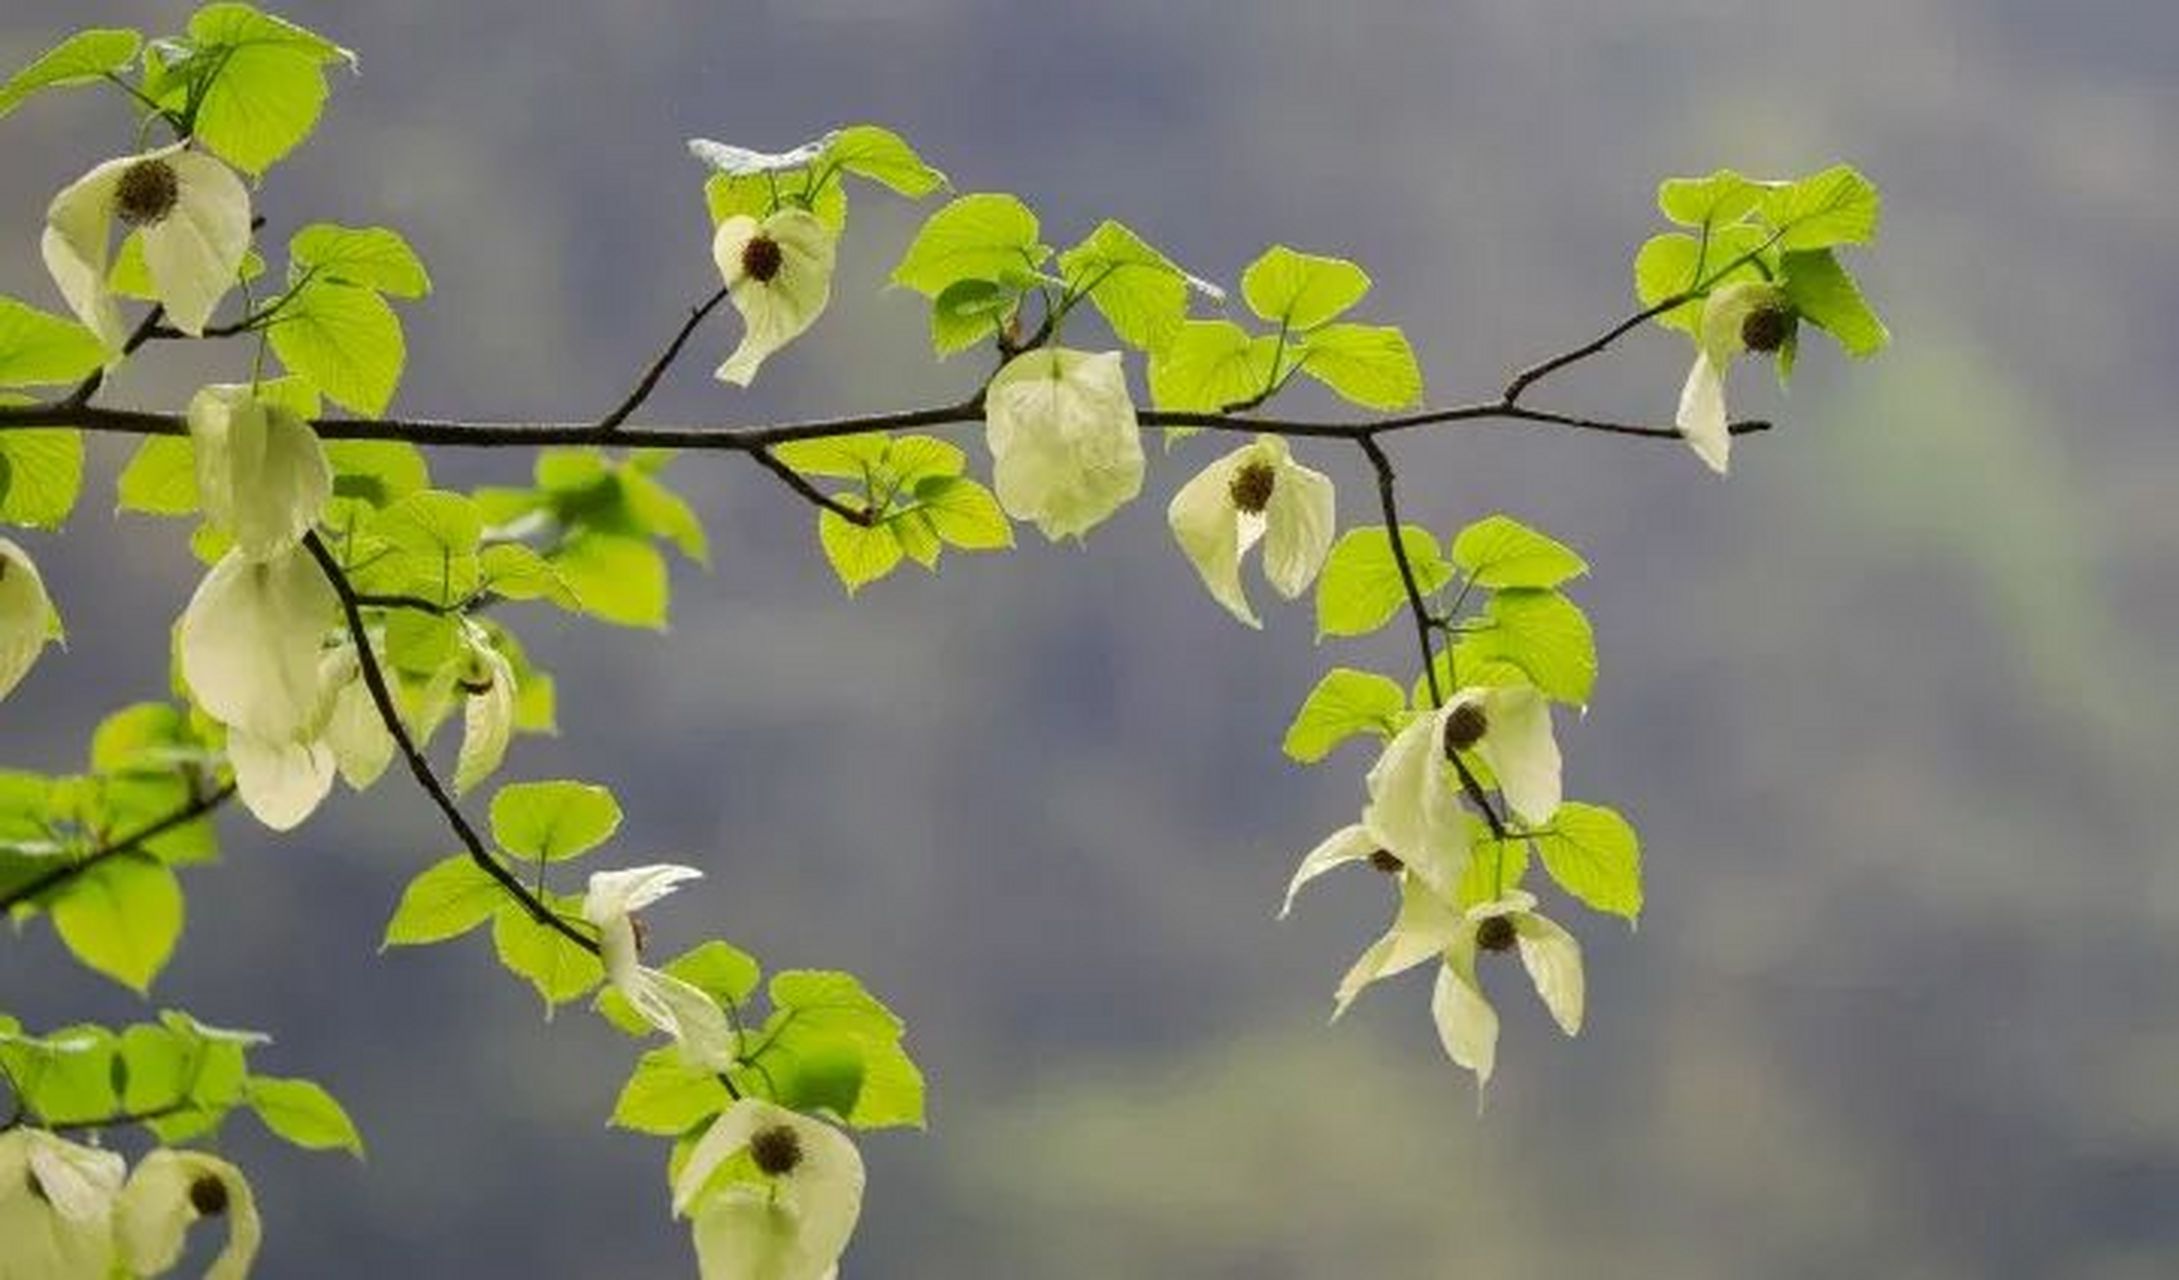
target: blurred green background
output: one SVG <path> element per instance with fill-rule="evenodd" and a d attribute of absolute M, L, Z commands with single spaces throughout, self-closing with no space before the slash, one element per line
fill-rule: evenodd
<path fill-rule="evenodd" d="M 2179 1270 L 2179 859 L 2167 813 L 2179 740 L 2179 437 L 2174 437 L 2179 11 L 2157 1 L 1849 0 L 1823 5 L 1685 0 L 1023 4 L 986 0 L 308 3 L 281 10 L 361 52 L 317 139 L 260 192 L 271 240 L 312 219 L 397 225 L 424 251 L 440 292 L 411 316 L 411 412 L 579 417 L 606 407 L 712 279 L 692 132 L 771 149 L 858 119 L 897 126 L 965 189 L 1021 192 L 1061 245 L 1115 215 L 1200 273 L 1229 280 L 1270 241 L 1360 258 L 1379 281 L 1366 317 L 1407 326 L 1440 401 L 1490 394 L 1511 366 L 1578 341 L 1631 308 L 1628 268 L 1660 177 L 1728 165 L 1781 176 L 1851 159 L 1886 192 L 1882 239 L 1854 264 L 1899 341 L 1863 368 L 1819 345 L 1788 400 L 1745 370 L 1735 408 L 1782 419 L 1718 483 L 1681 447 L 1483 426 L 1398 442 L 1411 516 L 1443 529 L 1502 508 L 1582 548 L 1604 669 L 1590 716 L 1561 720 L 1570 794 L 1622 806 L 1645 834 L 1651 902 L 1638 933 L 1587 918 L 1591 1021 L 1569 1044 L 1515 981 L 1499 985 L 1508 1031 L 1485 1115 L 1429 1030 L 1425 978 L 1386 987 L 1327 1031 L 1330 986 L 1382 920 L 1379 885 L 1335 880 L 1280 926 L 1270 916 L 1294 858 L 1355 809 L 1362 757 L 1303 772 L 1278 755 L 1283 723 L 1326 661 L 1405 663 L 1403 640 L 1318 649 L 1304 605 L 1250 634 L 1209 601 L 1164 531 L 1162 504 L 1212 446 L 1156 460 L 1145 497 L 1079 549 L 1031 545 L 843 598 L 816 552 L 808 510 L 736 459 L 677 463 L 714 536 L 717 570 L 682 574 L 669 636 L 517 620 L 563 683 L 561 740 L 519 744 L 511 776 L 592 776 L 630 803 L 620 859 L 695 861 L 713 875 L 653 918 L 666 948 L 722 934 L 776 964 L 851 967 L 898 1007 L 934 1083 L 931 1132 L 871 1140 L 872 1194 L 847 1269 L 858 1276 L 2168 1276 Z M 668 1222 L 658 1143 L 602 1128 L 630 1050 L 577 1010 L 550 1024 L 475 941 L 416 954 L 373 955 L 398 887 L 449 842 L 400 776 L 277 842 L 230 818 L 225 866 L 189 876 L 190 926 L 157 1000 L 276 1034 L 264 1068 L 321 1077 L 346 1099 L 372 1144 L 367 1167 L 231 1134 L 271 1217 L 265 1275 L 679 1276 L 690 1272 L 685 1231 Z M 114 444 L 67 539 L 32 539 L 72 634 L 4 708 L 5 763 L 68 767 L 101 710 L 163 690 L 166 627 L 195 580 L 180 526 L 106 516 Z M 832 312 L 744 394 L 705 377 L 734 332 L 715 326 L 651 409 L 663 420 L 733 422 L 924 403 L 960 393 L 981 365 L 929 360 L 919 299 L 879 288 L 918 213 L 860 196 Z M 123 106 L 88 94 L 43 98 L 0 126 L 0 289 L 57 308 L 33 244 L 49 194 L 129 139 Z M 141 1016 L 143 1005 L 71 965 L 41 923 L 0 951 L 0 1003 L 33 1024 Z M 1652 332 L 1546 392 L 1546 403 L 1666 421 L 1686 365 L 1682 339 Z M 181 25 L 184 5 L 11 0 L 0 17 L 0 63 L 16 65 L 79 24 Z M 173 405 L 236 355 L 162 350 L 117 380 L 114 402 Z M 1305 449 L 1360 519 L 1369 495 L 1352 451 Z M 525 459 L 477 455 L 440 464 L 466 483 L 521 474 Z"/>

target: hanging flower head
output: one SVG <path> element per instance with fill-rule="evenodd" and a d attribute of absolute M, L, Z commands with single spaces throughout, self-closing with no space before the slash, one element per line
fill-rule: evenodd
<path fill-rule="evenodd" d="M 286 406 L 261 397 L 250 385 L 213 385 L 202 388 L 191 400 L 187 415 L 201 500 L 207 519 L 232 534 L 239 549 L 250 559 L 262 560 L 293 548 L 324 512 L 332 491 L 331 467 L 321 443 L 308 423 Z"/>
<path fill-rule="evenodd" d="M 76 1145 L 44 1130 L 24 1127 L 0 1133 L 0 1274 L 11 1280 L 73 1280 L 110 1275 L 115 1261 L 113 1214 L 126 1169 L 119 1154 Z"/>
<path fill-rule="evenodd" d="M 716 229 L 713 248 L 715 261 L 745 326 L 742 342 L 716 372 L 717 379 L 747 387 L 765 359 L 811 326 L 828 302 L 835 257 L 834 236 L 817 217 L 805 210 L 789 208 L 771 214 L 761 222 L 744 214 L 726 218 Z"/>
<path fill-rule="evenodd" d="M 1379 844 L 1442 897 L 1450 899 L 1471 855 L 1472 833 L 1467 812 L 1460 803 L 1460 785 L 1445 756 L 1446 726 L 1453 713 L 1453 703 L 1442 709 L 1414 718 L 1393 737 L 1365 779 L 1369 797 L 1362 822 Z"/>
<path fill-rule="evenodd" d="M 734 1039 L 722 1009 L 707 993 L 682 979 L 640 964 L 641 942 L 634 913 L 704 874 L 696 868 L 671 863 L 593 873 L 583 905 L 583 917 L 600 930 L 600 954 L 609 982 L 648 1023 L 675 1038 L 685 1062 L 712 1071 L 724 1071 L 734 1060 Z"/>
<path fill-rule="evenodd" d="M 137 1165 L 119 1199 L 116 1225 L 123 1258 L 132 1276 L 149 1277 L 165 1274 L 181 1257 L 190 1227 L 203 1219 L 224 1218 L 228 1224 L 227 1244 L 204 1274 L 205 1280 L 241 1280 L 248 1275 L 261 1243 L 262 1229 L 252 1190 L 240 1170 L 228 1162 L 197 1151 L 159 1148 L 146 1155 Z"/>
<path fill-rule="evenodd" d="M 714 1122 L 692 1150 L 674 1185 L 674 1212 L 691 1218 L 702 1280 L 819 1280 L 833 1274 L 859 1217 L 864 1184 L 864 1165 L 852 1141 L 830 1125 L 757 1098 L 738 1100 Z M 746 1153 L 755 1176 L 713 1186 L 714 1178 L 728 1162 Z"/>
<path fill-rule="evenodd" d="M 1531 685 L 1470 687 L 1457 692 L 1441 714 L 1444 752 L 1473 751 L 1489 767 L 1514 814 L 1531 825 L 1546 823 L 1559 807 L 1562 791 L 1562 762 L 1553 732 L 1547 699 Z"/>
<path fill-rule="evenodd" d="M 1262 541 L 1266 579 L 1286 599 L 1296 598 L 1313 582 L 1329 551 L 1335 523 L 1335 489 L 1328 477 L 1294 462 L 1287 442 L 1279 436 L 1265 435 L 1215 461 L 1177 492 L 1167 514 L 1174 535 L 1214 597 L 1246 625 L 1262 626 L 1241 587 L 1239 558 Z"/>
<path fill-rule="evenodd" d="M 1481 989 L 1477 968 L 1479 955 L 1517 950 L 1535 988 L 1555 1020 L 1569 1037 L 1579 1032 L 1584 1012 L 1584 977 L 1579 943 L 1565 929 L 1535 912 L 1536 899 L 1524 891 L 1513 889 L 1497 900 L 1467 910 L 1444 953 L 1444 963 L 1436 982 L 1431 1009 L 1443 1046 L 1455 1063 L 1476 1073 L 1479 1087 L 1487 1085 L 1494 1068 L 1498 1018 Z"/>
<path fill-rule="evenodd" d="M 1716 289 L 1705 300 L 1698 328 L 1697 353 L 1681 394 L 1675 423 L 1697 455 L 1719 475 L 1728 472 L 1730 437 L 1724 385 L 1725 375 L 1732 359 L 1743 351 L 1775 353 L 1790 340 L 1797 318 L 1782 288 L 1766 282 L 1741 281 Z"/>
<path fill-rule="evenodd" d="M 177 329 L 199 335 L 219 302 L 235 284 L 252 236 L 249 195 L 241 180 L 217 159 L 179 144 L 102 163 L 58 194 L 49 206 L 41 247 L 46 266 L 72 310 L 117 353 L 126 338 L 108 282 L 112 225 L 117 220 L 139 232 L 156 297 Z"/>
<path fill-rule="evenodd" d="M 1015 357 L 991 381 L 985 392 L 987 442 L 993 456 L 996 496 L 1011 516 L 1034 521 L 1047 538 L 1080 537 L 1140 491 L 1145 465 L 1138 424 L 1119 352 L 1094 354 L 1059 348 L 1040 348 Z"/>
<path fill-rule="evenodd" d="M 54 611 L 38 571 L 26 552 L 13 541 L 0 536 L 0 699 L 4 699 L 33 665 L 54 632 Z"/>

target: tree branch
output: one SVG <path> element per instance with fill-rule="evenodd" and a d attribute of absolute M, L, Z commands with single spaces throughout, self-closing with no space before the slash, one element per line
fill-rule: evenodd
<path fill-rule="evenodd" d="M 1371 434 L 1357 436 L 1357 442 L 1375 473 L 1383 521 L 1416 628 L 1424 672 L 1433 707 L 1443 706 L 1444 696 L 1435 668 L 1430 615 L 1404 543 L 1397 506 L 1396 475 L 1388 456 Z"/>
<path fill-rule="evenodd" d="M 524 907 L 533 919 L 595 955 L 600 949 L 598 942 L 578 930 L 529 890 L 489 849 L 435 773 L 405 725 L 384 672 L 370 643 L 358 596 L 332 553 L 315 531 L 306 534 L 303 543 L 338 596 L 345 622 L 356 649 L 360 671 L 376 710 L 416 780 L 442 814 L 472 861 Z"/>
<path fill-rule="evenodd" d="M 601 435 L 612 432 L 626 421 L 648 398 L 696 330 L 718 305 L 729 297 L 731 291 L 723 285 L 696 307 L 663 351 L 641 377 L 625 399 L 595 424 L 595 430 Z"/>
<path fill-rule="evenodd" d="M 0 916 L 20 903 L 31 901 L 115 856 L 136 851 L 144 844 L 212 812 L 235 795 L 235 786 L 231 782 L 215 790 L 195 797 L 188 803 L 136 832 L 105 845 L 78 859 L 43 873 L 33 879 L 0 894 Z"/>

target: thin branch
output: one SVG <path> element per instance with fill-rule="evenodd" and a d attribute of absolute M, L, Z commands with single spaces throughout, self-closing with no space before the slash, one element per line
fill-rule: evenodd
<path fill-rule="evenodd" d="M 123 357 L 132 354 L 158 333 L 164 314 L 163 305 L 153 305 L 126 340 L 119 354 Z M 104 365 L 87 376 L 61 403 L 72 406 L 85 406 L 103 386 L 107 370 Z"/>
<path fill-rule="evenodd" d="M 37 898 L 59 885 L 85 873 L 110 858 L 139 850 L 142 845 L 210 813 L 235 795 L 235 786 L 231 782 L 215 790 L 195 797 L 191 801 L 145 827 L 62 866 L 56 867 L 0 894 L 0 916 L 17 905 Z"/>
<path fill-rule="evenodd" d="M 1558 370 L 1601 353 L 1619 339 L 1649 320 L 1696 298 L 1699 294 L 1689 291 L 1674 294 L 1618 323 L 1592 341 L 1521 370 L 1508 383 L 1502 397 L 1502 404 L 1512 407 L 1528 387 Z"/>
<path fill-rule="evenodd" d="M 1357 436 L 1357 442 L 1375 473 L 1383 521 L 1415 625 L 1425 675 L 1433 707 L 1443 706 L 1444 694 L 1436 673 L 1429 612 L 1405 546 L 1397 505 L 1395 472 L 1388 456 L 1372 435 Z"/>
<path fill-rule="evenodd" d="M 799 473 L 778 458 L 770 448 L 759 447 L 749 452 L 753 460 L 780 479 L 788 488 L 820 508 L 856 525 L 867 528 L 874 524 L 881 508 L 875 507 L 865 510 L 853 509 L 824 493 Z"/>
<path fill-rule="evenodd" d="M 730 290 L 723 285 L 694 309 L 663 351 L 645 372 L 624 400 L 595 424 L 595 430 L 601 435 L 612 432 L 623 424 L 648 398 L 699 326 L 730 295 Z"/>
<path fill-rule="evenodd" d="M 598 942 L 576 929 L 529 889 L 493 855 L 437 775 L 406 728 L 384 672 L 370 643 L 360 600 L 335 557 L 314 530 L 302 541 L 338 596 L 346 625 L 354 642 L 361 674 L 378 714 L 421 788 L 441 812 L 471 860 L 523 906 L 532 918 L 593 955 L 600 950 Z"/>

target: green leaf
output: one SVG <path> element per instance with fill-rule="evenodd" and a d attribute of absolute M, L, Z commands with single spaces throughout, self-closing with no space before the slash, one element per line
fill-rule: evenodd
<path fill-rule="evenodd" d="M 650 475 L 624 464 L 615 472 L 631 513 L 647 531 L 670 542 L 689 560 L 705 566 L 710 562 L 708 540 L 699 518 L 685 500 Z"/>
<path fill-rule="evenodd" d="M 922 435 L 905 435 L 892 440 L 884 455 L 884 471 L 894 486 L 913 487 L 924 481 L 962 476 L 966 466 L 966 454 L 959 446 L 935 437 Z"/>
<path fill-rule="evenodd" d="M 1011 522 L 989 489 L 966 476 L 941 476 L 925 481 L 916 487 L 917 510 L 927 518 L 934 534 L 949 545 L 966 550 L 991 551 L 1010 549 L 1014 544 Z"/>
<path fill-rule="evenodd" d="M 1398 409 L 1415 403 L 1422 395 L 1423 381 L 1417 360 L 1404 333 L 1397 327 L 1341 323 L 1323 326 L 1307 336 L 1299 368 L 1353 403 L 1380 410 Z"/>
<path fill-rule="evenodd" d="M 1762 229 L 1746 223 L 1714 229 L 1706 247 L 1697 237 L 1678 232 L 1662 234 L 1647 241 L 1635 257 L 1634 272 L 1637 300 L 1646 308 L 1693 289 L 1724 266 L 1763 246 L 1768 237 Z M 1663 326 L 1694 333 L 1699 323 L 1702 305 L 1699 299 L 1687 301 L 1660 314 L 1655 320 Z M 1713 285 L 1763 277 L 1753 263 L 1743 263 L 1713 281 Z"/>
<path fill-rule="evenodd" d="M 795 441 L 775 447 L 773 452 L 778 459 L 804 475 L 850 479 L 861 481 L 872 475 L 883 462 L 890 446 L 890 437 L 883 432 L 867 432 L 851 435 Z"/>
<path fill-rule="evenodd" d="M 147 437 L 139 446 L 118 478 L 118 510 L 165 516 L 185 516 L 197 512 L 200 502 L 195 473 L 193 445 L 186 436 Z"/>
<path fill-rule="evenodd" d="M 578 597 L 586 614 L 617 625 L 663 629 L 667 623 L 668 573 L 663 555 L 647 540 L 589 532 L 572 540 L 549 557 Z"/>
<path fill-rule="evenodd" d="M 357 587 L 362 592 L 420 596 L 446 606 L 457 605 L 477 593 L 480 577 L 478 554 L 483 528 L 482 517 L 474 502 L 462 495 L 446 491 L 424 490 L 409 494 L 376 513 L 366 527 L 367 537 L 352 573 Z"/>
<path fill-rule="evenodd" d="M 352 228 L 330 223 L 314 223 L 300 230 L 288 241 L 289 259 L 293 270 L 312 271 L 324 279 L 363 287 L 405 298 L 420 298 L 431 292 L 430 278 L 420 258 L 400 234 L 384 227 Z"/>
<path fill-rule="evenodd" d="M 1387 532 L 1380 525 L 1350 530 L 1333 545 L 1317 584 L 1317 630 L 1319 636 L 1363 636 L 1379 629 L 1409 602 Z M 1400 535 L 1419 590 L 1426 595 L 1446 585 L 1454 570 L 1443 558 L 1437 540 L 1427 529 L 1403 524 Z"/>
<path fill-rule="evenodd" d="M 1162 409 L 1213 412 L 1258 399 L 1270 389 L 1276 376 L 1279 346 L 1272 335 L 1252 337 L 1231 321 L 1186 321 L 1163 349 L 1151 353 L 1149 380 L 1154 401 Z"/>
<path fill-rule="evenodd" d="M 1058 261 L 1070 293 L 1085 294 L 1122 342 L 1146 351 L 1160 350 L 1178 334 L 1188 307 L 1188 286 L 1182 269 L 1124 225 L 1108 219 L 1077 245 L 1063 253 Z"/>
<path fill-rule="evenodd" d="M 775 1010 L 757 1039 L 762 1048 L 751 1056 L 778 1085 L 778 1102 L 791 1108 L 829 1108 L 857 1128 L 924 1124 L 924 1081 L 900 1043 L 904 1024 L 850 974 L 825 971 L 785 971 L 773 976 L 768 990 Z"/>
<path fill-rule="evenodd" d="M 830 135 L 820 160 L 848 173 L 880 183 L 906 198 L 919 199 L 949 184 L 943 173 L 927 164 L 905 140 L 889 129 L 867 123 L 843 127 Z"/>
<path fill-rule="evenodd" d="M 361 1137 L 345 1110 L 332 1095 L 316 1083 L 306 1079 L 251 1076 L 246 1083 L 244 1096 L 247 1104 L 273 1134 L 296 1146 L 311 1150 L 343 1149 L 361 1158 L 365 1152 Z"/>
<path fill-rule="evenodd" d="M 892 282 L 934 298 L 955 282 L 966 278 L 1004 280 L 1009 273 L 1038 269 L 1052 251 L 1038 242 L 1038 218 L 1017 198 L 1008 194 L 981 193 L 959 197 L 934 213 L 921 228 L 892 273 Z"/>
<path fill-rule="evenodd" d="M 71 513 L 81 490 L 84 450 L 80 431 L 69 429 L 29 429 L 0 432 L 0 523 L 57 530 Z"/>
<path fill-rule="evenodd" d="M 504 889 L 465 854 L 455 854 L 420 873 L 409 882 L 385 931 L 381 947 L 432 944 L 468 933 L 488 920 L 504 899 Z"/>
<path fill-rule="evenodd" d="M 336 499 L 357 503 L 378 510 L 430 486 L 428 464 L 418 447 L 401 441 L 328 441 L 323 446 L 333 473 L 333 491 Z M 307 380 L 292 380 L 308 385 Z"/>
<path fill-rule="evenodd" d="M 1881 214 L 1881 201 L 1877 188 L 1850 165 L 1841 164 L 1767 193 L 1760 211 L 1778 234 L 1777 247 L 1783 251 L 1820 249 L 1840 244 L 1865 244 L 1874 238 Z"/>
<path fill-rule="evenodd" d="M 761 221 L 782 206 L 808 209 L 836 236 L 843 230 L 847 212 L 847 200 L 843 185 L 827 181 L 811 198 L 803 195 L 808 176 L 806 169 L 776 175 L 712 173 L 705 185 L 706 203 L 714 226 L 733 216 L 747 216 Z"/>
<path fill-rule="evenodd" d="M 503 849 L 519 857 L 550 862 L 575 858 L 601 844 L 619 828 L 623 812 L 609 789 L 599 785 L 562 780 L 511 784 L 497 791 L 490 806 L 493 836 Z"/>
<path fill-rule="evenodd" d="M 522 902 L 505 901 L 494 914 L 493 935 L 495 950 L 505 968 L 529 981 L 545 1001 L 548 1015 L 553 1007 L 584 995 L 603 980 L 603 966 L 597 955 L 571 941 L 557 930 L 533 919 Z M 565 918 L 572 905 L 551 894 L 551 907 Z"/>
<path fill-rule="evenodd" d="M 1760 204 L 1768 190 L 1765 185 L 1747 179 L 1732 169 L 1722 168 L 1703 178 L 1668 178 L 1659 185 L 1657 205 L 1665 217 L 1678 224 L 1694 227 L 1716 227 L 1740 221 Z"/>
<path fill-rule="evenodd" d="M 683 1062 L 679 1047 L 668 1046 L 644 1052 L 620 1093 L 609 1121 L 610 1125 L 637 1132 L 662 1136 L 677 1136 L 726 1109 L 732 1100 L 718 1076 Z"/>
<path fill-rule="evenodd" d="M 1534 842 L 1549 875 L 1569 895 L 1596 910 L 1636 920 L 1643 904 L 1639 840 L 1633 828 L 1615 811 L 1605 807 L 1569 801 L 1558 809 L 1545 831 L 1537 835 Z"/>
<path fill-rule="evenodd" d="M 1246 268 L 1241 279 L 1242 294 L 1257 316 L 1297 331 L 1312 329 L 1350 310 L 1371 288 L 1371 279 L 1359 265 L 1344 259 L 1300 253 L 1284 245 L 1274 245 Z"/>
<path fill-rule="evenodd" d="M 405 365 L 406 345 L 400 321 L 384 298 L 373 289 L 314 277 L 299 288 L 278 311 L 268 329 L 270 345 L 285 367 L 310 379 L 330 399 L 360 414 L 378 415 L 392 400 Z"/>
<path fill-rule="evenodd" d="M 1350 736 L 1368 732 L 1389 738 L 1409 704 L 1399 683 L 1379 674 L 1338 667 L 1327 673 L 1309 693 L 1286 732 L 1282 749 L 1289 758 L 1308 765 L 1322 760 Z"/>
<path fill-rule="evenodd" d="M 0 297 L 0 386 L 48 385 L 77 382 L 101 367 L 107 356 L 98 336 L 80 323 L 41 311 L 10 298 Z"/>
<path fill-rule="evenodd" d="M 78 31 L 37 58 L 0 85 L 0 118 L 4 118 L 29 97 L 42 90 L 98 83 L 131 67 L 142 45 L 142 37 L 136 30 L 99 28 Z"/>
<path fill-rule="evenodd" d="M 49 906 L 55 929 L 70 951 L 85 965 L 143 994 L 170 957 L 184 923 L 183 895 L 172 869 L 146 854 L 130 853 L 105 858 L 73 881 Z"/>
<path fill-rule="evenodd" d="M 942 358 L 973 347 L 999 332 L 1018 308 L 1022 293 L 1019 288 L 986 279 L 960 279 L 947 286 L 933 301 L 930 324 L 934 351 Z"/>
<path fill-rule="evenodd" d="M 1789 302 L 1803 318 L 1830 333 L 1851 356 L 1875 355 L 1890 343 L 1890 332 L 1865 301 L 1854 281 L 1829 250 L 1789 252 L 1782 257 L 1783 285 Z"/>
<path fill-rule="evenodd" d="M 1551 588 L 1587 573 L 1588 565 L 1578 554 L 1552 538 L 1502 514 L 1494 514 L 1467 526 L 1456 536 L 1451 549 L 1451 560 L 1479 586 L 1495 590 L 1505 588 Z"/>
<path fill-rule="evenodd" d="M 188 35 L 192 48 L 185 73 L 198 86 L 194 106 L 193 136 L 221 158 L 250 174 L 261 174 L 313 131 L 329 91 L 321 68 L 329 63 L 353 61 L 353 55 L 310 31 L 241 3 L 215 3 L 202 8 L 189 20 Z"/>
<path fill-rule="evenodd" d="M 1526 873 L 1530 858 L 1528 845 L 1517 837 L 1501 842 L 1494 839 L 1486 822 L 1478 818 L 1473 820 L 1472 854 L 1456 887 L 1456 902 L 1464 909 L 1499 899 L 1504 892 L 1518 887 Z"/>
<path fill-rule="evenodd" d="M 827 560 L 851 597 L 862 587 L 885 577 L 899 565 L 904 550 L 901 540 L 889 527 L 857 525 L 828 509 L 818 512 L 818 529 L 820 545 Z M 843 503 L 860 504 L 856 495 L 842 495 Z"/>
<path fill-rule="evenodd" d="M 1486 612 L 1486 627 L 1462 637 L 1455 654 L 1463 683 L 1477 683 L 1470 673 L 1490 663 L 1506 663 L 1523 670 L 1538 689 L 1555 700 L 1578 706 L 1587 705 L 1598 673 L 1593 633 L 1585 614 L 1570 600 L 1554 590 L 1504 590 L 1493 595 Z"/>
<path fill-rule="evenodd" d="M 50 1125 L 93 1121 L 113 1115 L 118 1109 L 114 1064 L 118 1044 L 111 1032 L 90 1024 L 60 1029 L 42 1038 L 0 1031 L 0 1066 L 19 1097 L 41 1120 Z"/>
<path fill-rule="evenodd" d="M 186 1103 L 202 1047 L 194 1038 L 157 1024 L 134 1024 L 123 1030 L 117 1043 L 125 1081 L 119 1093 L 120 1108 L 135 1115 Z"/>
<path fill-rule="evenodd" d="M 714 940 L 700 945 L 665 965 L 664 971 L 695 986 L 723 1005 L 740 1006 L 757 989 L 763 972 L 755 958 L 725 942 Z M 646 1038 L 657 1029 L 616 989 L 608 987 L 597 999 L 597 1011 L 616 1028 L 633 1037 Z"/>
<path fill-rule="evenodd" d="M 558 567 L 533 548 L 521 543 L 495 543 L 482 548 L 479 557 L 480 586 L 483 590 L 510 600 L 545 599 L 563 609 L 580 612 L 581 600 Z"/>

